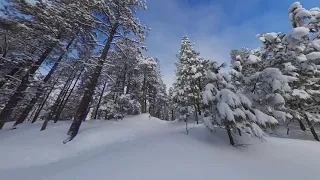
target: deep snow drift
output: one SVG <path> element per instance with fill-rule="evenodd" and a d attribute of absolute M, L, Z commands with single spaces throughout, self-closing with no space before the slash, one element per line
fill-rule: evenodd
<path fill-rule="evenodd" d="M 317 142 L 298 140 L 274 138 L 266 138 L 267 142 L 254 141 L 247 147 L 240 147 L 236 148 L 229 146 L 225 131 L 220 131 L 211 133 L 201 125 L 190 124 L 191 129 L 189 135 L 183 134 L 185 128 L 183 123 L 161 121 L 155 118 L 150 118 L 147 114 L 126 118 L 122 121 L 88 121 L 83 124 L 79 134 L 73 141 L 66 145 L 62 144 L 69 126 L 71 122 L 61 122 L 49 125 L 47 131 L 39 132 L 41 124 L 32 124 L 26 123 L 20 126 L 15 130 L 9 130 L 11 124 L 7 124 L 4 130 L 0 131 L 0 172 L 2 180 L 43 180 L 68 180 L 72 179 L 83 180 L 99 180 L 103 179 L 118 180 L 171 180 L 217 179 L 260 180 L 280 179 L 284 180 L 317 179 L 316 173 L 318 169 L 320 146 Z"/>

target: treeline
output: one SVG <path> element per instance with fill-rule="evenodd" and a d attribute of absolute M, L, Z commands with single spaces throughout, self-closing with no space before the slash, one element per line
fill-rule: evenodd
<path fill-rule="evenodd" d="M 143 42 L 149 28 L 141 23 L 137 17 L 138 10 L 146 9 L 146 1 L 118 0 L 106 0 L 102 1 L 88 0 L 58 0 L 42 1 L 8 0 L 2 4 L 0 22 L 0 130 L 6 122 L 15 121 L 14 127 L 28 120 L 33 123 L 39 120 L 44 120 L 41 130 L 45 130 L 49 121 L 68 120 L 74 120 L 68 132 L 69 137 L 65 143 L 73 139 L 77 134 L 81 124 L 88 116 L 95 119 L 106 119 L 121 118 L 125 115 L 131 115 L 148 112 L 152 115 L 164 119 L 168 119 L 168 105 L 166 88 L 161 79 L 159 62 L 156 58 L 144 56 L 145 47 Z"/>
<path fill-rule="evenodd" d="M 173 88 L 169 90 L 170 104 L 173 110 L 171 114 L 173 118 L 179 118 L 187 121 L 189 116 L 194 116 L 197 121 L 199 116 L 204 116 L 204 124 L 212 131 L 218 128 L 226 129 L 231 145 L 235 145 L 234 136 L 249 135 L 255 137 L 262 138 L 267 130 L 279 125 L 286 127 L 288 135 L 290 132 L 291 124 L 297 122 L 302 131 L 310 131 L 317 142 L 319 137 L 314 127 L 320 122 L 319 108 L 320 100 L 320 70 L 320 9 L 315 7 L 307 11 L 300 3 L 296 2 L 290 6 L 288 11 L 293 30 L 287 33 L 268 33 L 258 34 L 257 39 L 263 44 L 255 49 L 239 49 L 231 51 L 231 73 L 225 73 L 221 69 L 227 65 L 202 59 L 199 53 L 195 51 L 191 42 L 187 37 L 183 37 L 177 65 L 176 78 Z"/>

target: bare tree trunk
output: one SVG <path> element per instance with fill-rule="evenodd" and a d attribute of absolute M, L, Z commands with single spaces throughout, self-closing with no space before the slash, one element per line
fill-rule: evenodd
<path fill-rule="evenodd" d="M 41 55 L 37 62 L 31 67 L 27 74 L 23 77 L 21 82 L 14 94 L 10 97 L 10 99 L 7 103 L 3 110 L 1 111 L 0 116 L 0 129 L 2 129 L 4 125 L 9 119 L 13 110 L 13 109 L 23 97 L 24 95 L 24 91 L 28 88 L 29 82 L 29 75 L 33 75 L 38 69 L 45 59 L 47 58 L 54 48 L 52 47 L 48 48 L 47 48 L 45 52 Z"/>
<path fill-rule="evenodd" d="M 102 66 L 105 60 L 110 49 L 111 44 L 118 28 L 118 23 L 117 23 L 113 25 L 112 30 L 111 30 L 105 46 L 103 50 L 97 65 L 94 71 L 87 84 L 86 83 L 84 94 L 81 100 L 80 104 L 78 108 L 72 124 L 68 132 L 69 138 L 68 138 L 63 142 L 66 143 L 70 141 L 76 136 L 78 132 L 82 122 L 85 118 L 87 114 L 88 107 L 94 93 L 95 88 L 98 82 L 98 80 L 102 70 Z"/>
<path fill-rule="evenodd" d="M 101 92 L 101 94 L 99 98 L 97 106 L 95 111 L 94 118 L 95 120 L 97 117 L 97 116 L 100 104 L 105 90 L 106 84 L 107 86 L 107 81 L 106 81 L 103 86 L 103 88 Z"/>
<path fill-rule="evenodd" d="M 315 130 L 313 125 L 306 114 L 304 116 L 309 127 L 313 136 L 316 141 L 320 141 L 318 136 Z"/>
<path fill-rule="evenodd" d="M 172 108 L 171 112 L 172 111 L 171 119 L 173 122 L 174 118 L 174 110 Z"/>
<path fill-rule="evenodd" d="M 14 126 L 18 125 L 19 124 L 23 123 L 23 122 L 27 117 L 30 112 L 31 111 L 38 100 L 43 93 L 43 87 L 40 86 L 37 90 L 37 91 L 35 96 L 24 110 L 23 112 L 15 123 Z M 67 51 L 68 51 L 74 40 L 74 38 L 73 37 L 66 47 L 66 51 L 61 54 L 57 60 L 54 65 L 46 76 L 43 80 L 43 84 L 45 84 L 49 81 L 53 74 L 56 70 L 58 67 L 58 66 L 64 57 Z"/>
<path fill-rule="evenodd" d="M 6 75 L 5 74 L 5 79 L 1 81 L 0 82 L 0 88 L 2 88 L 6 83 L 9 77 L 15 75 L 20 69 L 21 68 L 17 67 L 13 69 Z"/>
<path fill-rule="evenodd" d="M 59 106 L 56 114 L 54 119 L 54 123 L 57 123 L 58 119 L 59 119 L 62 112 L 72 93 L 78 82 L 80 78 L 83 71 L 84 71 L 84 67 L 79 74 L 72 87 L 67 97 L 65 99 L 64 97 L 60 106 Z"/>
<path fill-rule="evenodd" d="M 73 77 L 69 77 L 63 88 L 59 94 L 58 97 L 55 102 L 51 108 L 51 109 L 48 116 L 45 120 L 42 126 L 40 131 L 41 131 L 45 130 L 49 121 L 53 119 L 53 117 L 56 112 L 58 107 L 61 102 L 62 99 L 64 95 L 68 90 L 68 89 L 72 83 L 72 82 L 75 77 L 75 74 Z"/>
<path fill-rule="evenodd" d="M 303 123 L 299 118 L 298 120 L 300 128 L 302 131 L 306 131 L 306 128 Z"/>
<path fill-rule="evenodd" d="M 37 120 L 46 102 L 52 92 L 54 88 L 54 86 L 52 86 L 52 87 L 45 97 L 37 110 L 37 111 L 31 122 L 31 123 L 35 123 Z M 58 83 L 58 80 L 57 81 Z"/>
<path fill-rule="evenodd" d="M 35 97 L 31 100 L 27 106 L 23 111 L 13 126 L 14 127 L 24 122 L 25 120 L 28 116 L 30 112 L 33 108 L 40 97 L 43 93 L 43 89 L 38 88 L 38 90 Z M 56 83 L 57 83 L 56 81 L 53 85 L 52 89 L 53 89 Z"/>
<path fill-rule="evenodd" d="M 230 145 L 234 146 L 235 145 L 232 135 L 231 131 L 231 127 L 228 125 L 227 124 L 226 128 L 229 139 Z"/>
<path fill-rule="evenodd" d="M 146 113 L 147 111 L 147 98 L 146 95 L 147 97 L 146 92 L 146 88 L 147 90 L 146 85 L 146 73 L 144 73 L 143 88 L 143 108 L 142 113 Z"/>

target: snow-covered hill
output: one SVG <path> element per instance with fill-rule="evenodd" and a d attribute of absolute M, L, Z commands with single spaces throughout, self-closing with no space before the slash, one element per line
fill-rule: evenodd
<path fill-rule="evenodd" d="M 275 138 L 266 138 L 267 142 L 254 141 L 247 147 L 240 147 L 236 148 L 229 146 L 225 131 L 219 131 L 212 134 L 201 125 L 190 125 L 191 129 L 189 135 L 183 134 L 185 128 L 183 123 L 161 121 L 155 118 L 151 118 L 145 114 L 126 118 L 122 121 L 87 121 L 82 125 L 79 135 L 71 142 L 64 145 L 63 141 L 70 122 L 60 122 L 56 124 L 50 124 L 47 131 L 39 132 L 41 124 L 32 124 L 26 123 L 20 126 L 15 130 L 10 130 L 10 124 L 7 124 L 4 130 L 0 131 L 0 169 L 1 179 L 8 180 L 43 180 L 68 180 L 72 179 L 83 180 L 99 180 L 103 179 L 118 180 L 174 180 L 215 179 L 261 180 L 280 179 L 284 180 L 317 179 L 320 146 L 318 142 Z"/>

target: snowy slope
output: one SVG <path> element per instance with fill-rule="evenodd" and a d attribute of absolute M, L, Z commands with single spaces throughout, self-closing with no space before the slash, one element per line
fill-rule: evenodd
<path fill-rule="evenodd" d="M 0 132 L 0 169 L 1 179 L 8 180 L 41 180 L 68 180 L 72 179 L 83 180 L 99 180 L 103 179 L 118 180 L 168 180 L 221 179 L 256 180 L 280 179 L 284 180 L 317 179 L 316 173 L 318 169 L 320 146 L 318 142 L 273 138 L 267 138 L 267 142 L 255 142 L 250 146 L 243 148 L 235 148 L 228 145 L 225 131 L 210 133 L 201 125 L 197 126 L 193 125 L 189 135 L 183 134 L 184 124 L 176 122 L 172 123 L 161 121 L 155 118 L 149 119 L 148 115 L 141 115 L 127 118 L 120 122 L 104 121 L 89 121 L 83 124 L 80 134 L 70 144 L 62 145 L 63 141 L 70 122 L 61 122 L 55 125 L 51 124 L 49 129 L 44 132 L 39 132 L 40 124 L 34 125 L 26 124 L 15 130 L 9 130 L 9 124 L 6 130 Z"/>

